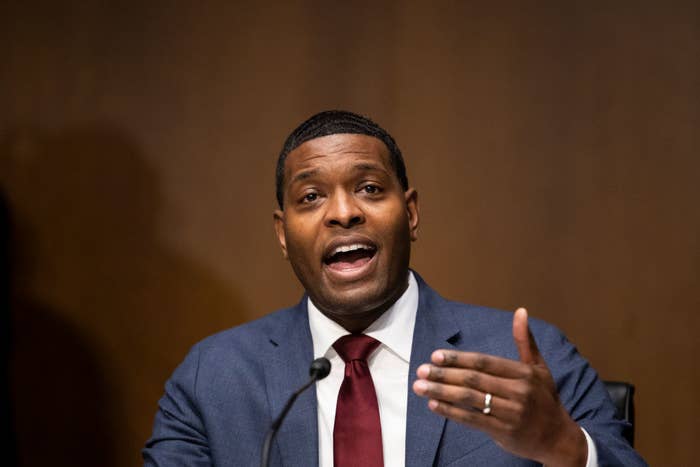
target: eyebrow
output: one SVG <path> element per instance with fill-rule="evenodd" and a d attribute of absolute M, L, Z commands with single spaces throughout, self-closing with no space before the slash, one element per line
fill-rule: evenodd
<path fill-rule="evenodd" d="M 310 170 L 305 170 L 298 173 L 290 180 L 290 184 L 300 182 L 316 176 L 320 173 L 320 169 L 308 169 Z M 375 164 L 369 163 L 357 163 L 352 169 L 357 172 L 368 171 L 374 171 L 378 172 L 387 173 L 385 169 Z"/>
<path fill-rule="evenodd" d="M 311 170 L 306 170 L 298 173 L 294 176 L 290 182 L 291 183 L 299 182 L 305 180 L 314 176 L 318 174 L 320 170 L 316 169 L 309 169 Z"/>
<path fill-rule="evenodd" d="M 388 172 L 382 167 L 378 165 L 371 163 L 358 163 L 352 168 L 356 171 L 376 171 L 386 173 Z"/>

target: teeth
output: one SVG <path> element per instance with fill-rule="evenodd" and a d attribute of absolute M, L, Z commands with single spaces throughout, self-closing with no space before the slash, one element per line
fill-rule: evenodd
<path fill-rule="evenodd" d="M 359 250 L 370 250 L 374 249 L 371 246 L 363 244 L 354 244 L 350 245 L 343 245 L 338 247 L 332 251 L 331 255 Z"/>

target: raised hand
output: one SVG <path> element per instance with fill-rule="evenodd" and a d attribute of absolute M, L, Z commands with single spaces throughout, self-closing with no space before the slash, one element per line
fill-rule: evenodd
<path fill-rule="evenodd" d="M 498 444 L 506 450 L 516 455 L 538 461 L 549 466 L 585 466 L 587 457 L 587 444 L 581 429 L 571 418 L 560 402 L 552 376 L 529 329 L 527 311 L 520 307 L 513 316 L 513 337 L 519 353 L 520 361 L 513 360 L 479 353 L 440 349 L 432 353 L 431 364 L 424 364 L 419 367 L 413 389 L 416 394 L 428 398 L 428 406 L 433 412 L 486 433 Z"/>

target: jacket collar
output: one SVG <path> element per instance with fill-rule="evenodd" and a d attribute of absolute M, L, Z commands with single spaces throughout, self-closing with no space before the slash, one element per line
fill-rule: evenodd
<path fill-rule="evenodd" d="M 278 416 L 292 393 L 309 381 L 309 366 L 313 359 L 313 349 L 306 305 L 306 295 L 296 306 L 280 314 L 280 318 L 270 335 L 269 343 L 271 347 L 268 363 L 265 367 L 266 387 L 271 413 L 271 420 Z M 318 467 L 318 457 L 317 402 L 315 386 L 312 386 L 299 396 L 294 405 L 283 422 L 276 436 L 271 455 L 271 460 L 281 455 L 283 465 Z M 279 453 L 274 453 L 278 447 Z"/>
<path fill-rule="evenodd" d="M 452 315 L 447 308 L 445 300 L 429 287 L 421 277 L 414 272 L 419 285 L 419 302 L 415 325 L 409 370 L 406 436 L 406 467 L 433 465 L 436 454 L 444 429 L 445 419 L 431 412 L 427 405 L 427 400 L 416 395 L 412 389 L 413 384 L 417 378 L 416 371 L 421 364 L 429 362 L 433 351 L 440 348 L 453 348 L 449 341 L 459 333 L 459 328 Z"/>

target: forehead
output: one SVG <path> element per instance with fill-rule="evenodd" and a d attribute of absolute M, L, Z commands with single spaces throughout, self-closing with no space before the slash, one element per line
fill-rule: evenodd
<path fill-rule="evenodd" d="M 312 139 L 305 142 L 289 153 L 285 162 L 285 170 L 287 174 L 324 164 L 341 162 L 348 163 L 364 161 L 378 163 L 386 169 L 390 171 L 390 157 L 388 149 L 382 141 L 372 136 L 361 134 L 335 134 Z"/>

